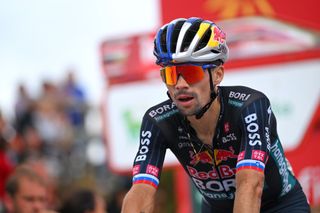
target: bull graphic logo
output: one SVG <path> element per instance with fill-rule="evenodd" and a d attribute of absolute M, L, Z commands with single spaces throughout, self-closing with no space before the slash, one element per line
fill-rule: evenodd
<path fill-rule="evenodd" d="M 229 157 L 230 158 L 236 158 L 239 156 L 235 154 L 234 153 L 234 149 L 231 147 L 229 147 L 229 150 L 217 149 L 214 150 L 214 156 L 216 164 L 218 165 L 223 161 L 227 161 Z"/>
<path fill-rule="evenodd" d="M 205 151 L 197 153 L 195 153 L 191 151 L 188 153 L 190 153 L 190 157 L 191 159 L 190 164 L 194 166 L 200 162 L 204 164 L 212 164 L 213 166 L 213 160 L 212 155 L 208 152 L 210 151 Z"/>

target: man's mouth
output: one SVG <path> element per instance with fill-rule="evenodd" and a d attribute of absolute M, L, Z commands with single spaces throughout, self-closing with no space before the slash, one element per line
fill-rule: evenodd
<path fill-rule="evenodd" d="M 192 100 L 193 98 L 194 100 L 193 96 L 187 95 L 179 95 L 175 98 L 179 101 L 182 102 L 187 102 Z"/>

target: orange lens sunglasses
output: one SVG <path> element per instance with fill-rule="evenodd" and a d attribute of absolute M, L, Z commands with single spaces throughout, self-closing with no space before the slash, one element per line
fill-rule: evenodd
<path fill-rule="evenodd" d="M 190 65 L 181 65 L 177 66 L 167 66 L 160 69 L 161 79 L 162 77 L 163 82 L 170 86 L 176 85 L 179 75 L 181 75 L 188 84 L 193 84 L 198 82 L 204 78 L 204 70 L 205 70 L 202 66 Z"/>

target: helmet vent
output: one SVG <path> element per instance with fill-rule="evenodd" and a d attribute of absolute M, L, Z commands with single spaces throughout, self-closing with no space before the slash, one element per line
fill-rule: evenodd
<path fill-rule="evenodd" d="M 170 49 L 171 47 L 171 52 L 175 52 L 178 38 L 179 36 L 179 34 L 183 25 L 185 22 L 185 20 L 181 20 L 183 21 L 178 21 L 175 25 L 173 31 L 171 39 L 171 44 Z"/>
<path fill-rule="evenodd" d="M 167 44 L 166 38 L 167 30 L 167 26 L 163 31 L 160 38 L 160 44 L 162 51 L 163 52 L 167 53 L 168 52 L 167 49 L 166 42 Z"/>
<path fill-rule="evenodd" d="M 210 51 L 213 53 L 217 54 L 221 53 L 217 50 L 211 49 Z"/>
<path fill-rule="evenodd" d="M 182 43 L 183 45 L 181 47 L 180 51 L 182 52 L 186 51 L 189 47 L 193 39 L 198 31 L 200 25 L 202 21 L 200 18 L 199 20 L 195 21 L 190 27 L 186 33 L 186 34 Z"/>
<path fill-rule="evenodd" d="M 199 42 L 199 43 L 196 48 L 195 51 L 197 51 L 207 46 L 208 43 L 212 32 L 211 28 L 207 29 L 203 36 Z"/>
<path fill-rule="evenodd" d="M 153 51 L 155 55 L 158 51 L 159 51 L 156 44 L 156 39 L 154 39 L 154 51 Z"/>

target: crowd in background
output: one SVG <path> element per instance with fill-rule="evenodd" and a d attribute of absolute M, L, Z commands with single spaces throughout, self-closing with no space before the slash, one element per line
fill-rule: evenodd
<path fill-rule="evenodd" d="M 0 112 L 0 212 L 4 212 L 4 201 L 6 194 L 5 186 L 8 179 L 15 171 L 18 166 L 27 165 L 45 180 L 48 191 L 48 209 L 62 212 L 63 204 L 77 202 L 87 196 L 92 192 L 102 198 L 103 207 L 107 213 L 120 212 L 122 199 L 131 183 L 128 177 L 114 174 L 108 170 L 107 162 L 98 165 L 90 163 L 86 154 L 89 143 L 93 140 L 100 141 L 103 146 L 105 143 L 101 132 L 93 134 L 88 131 L 86 127 L 86 120 L 88 113 L 92 110 L 98 110 L 87 102 L 86 92 L 76 81 L 75 71 L 68 71 L 66 77 L 63 82 L 58 83 L 48 80 L 42 81 L 41 90 L 36 97 L 32 96 L 26 86 L 23 82 L 17 86 L 17 94 L 14 109 L 15 114 L 13 119 L 9 120 Z M 74 200 L 70 200 L 70 193 L 75 192 Z M 76 198 L 75 194 L 79 195 L 79 199 Z M 93 119 L 89 122 L 96 122 Z"/>
<path fill-rule="evenodd" d="M 107 161 L 98 163 L 91 162 L 88 156 L 88 147 L 93 142 L 100 142 L 100 148 L 107 152 L 105 145 L 106 141 L 101 130 L 97 131 L 89 130 L 96 127 L 95 122 L 101 122 L 102 116 L 98 106 L 93 106 L 88 103 L 85 90 L 76 80 L 76 71 L 68 71 L 64 80 L 57 83 L 50 80 L 44 80 L 41 84 L 40 91 L 35 95 L 30 94 L 29 90 L 23 82 L 17 85 L 16 100 L 14 106 L 14 116 L 10 119 L 0 110 L 0 213 L 11 213 L 15 211 L 4 211 L 8 203 L 8 194 L 13 198 L 15 193 L 7 193 L 10 186 L 10 180 L 15 178 L 21 167 L 30 169 L 44 181 L 47 193 L 46 198 L 46 207 L 48 211 L 41 211 L 41 213 L 50 213 L 54 212 L 65 213 L 83 213 L 86 208 L 91 213 L 120 213 L 123 198 L 131 185 L 131 177 L 112 173 L 109 169 Z M 162 177 L 162 185 L 159 189 L 157 201 L 157 212 L 174 212 L 175 205 L 168 201 L 174 193 L 164 187 L 166 180 L 166 173 Z M 92 112 L 96 112 L 99 116 L 89 119 Z M 167 174 L 169 182 L 171 172 Z M 171 182 L 166 185 L 171 186 Z"/>

